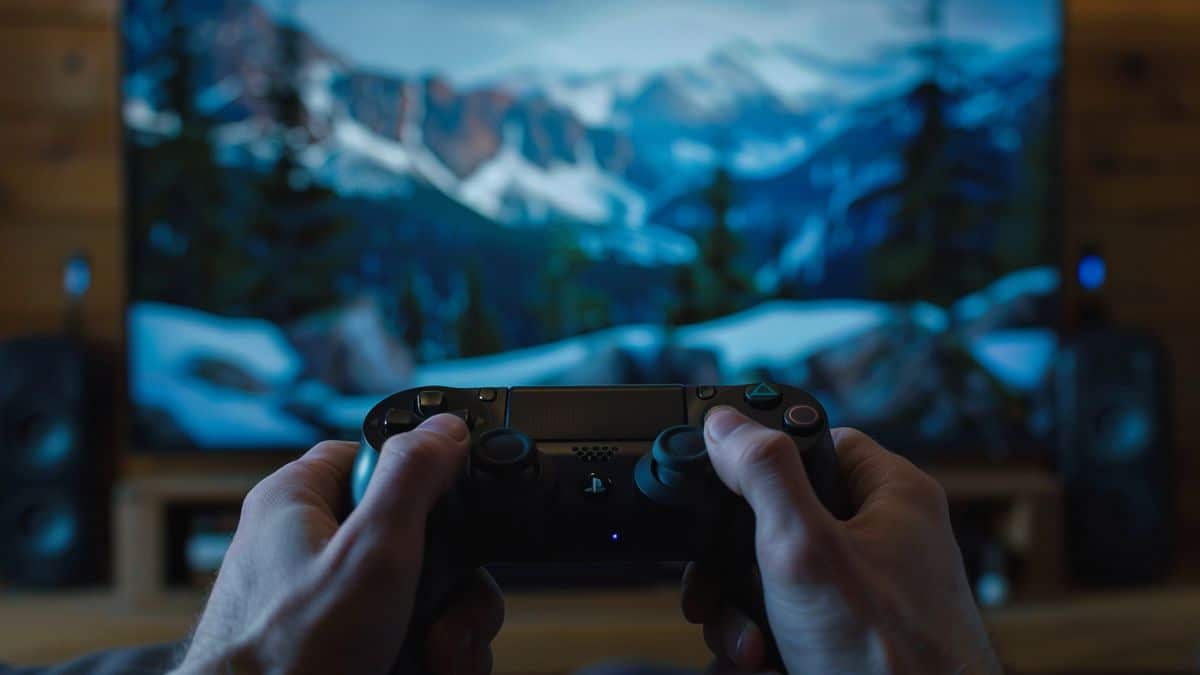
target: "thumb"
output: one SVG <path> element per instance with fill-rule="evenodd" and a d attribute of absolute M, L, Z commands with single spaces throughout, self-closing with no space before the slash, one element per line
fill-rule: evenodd
<path fill-rule="evenodd" d="M 707 415 L 704 429 L 707 448 L 716 473 L 729 488 L 746 499 L 755 515 L 759 562 L 765 575 L 784 573 L 790 580 L 801 581 L 815 572 L 804 564 L 817 558 L 838 534 L 836 523 L 816 496 L 808 480 L 801 455 L 791 438 L 779 431 L 768 429 L 728 406 L 718 406 Z"/>

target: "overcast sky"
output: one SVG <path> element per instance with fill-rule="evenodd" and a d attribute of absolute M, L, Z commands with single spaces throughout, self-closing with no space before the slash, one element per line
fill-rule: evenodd
<path fill-rule="evenodd" d="M 743 37 L 762 44 L 789 42 L 837 60 L 861 61 L 877 49 L 912 35 L 897 23 L 893 0 L 357 0 L 258 0 L 276 14 L 289 5 L 306 28 L 344 56 L 362 65 L 401 74 L 437 72 L 465 84 L 532 66 L 542 70 L 581 73 L 618 69 L 643 71 L 700 60 L 714 49 Z M 998 49 L 1057 39 L 1059 0 L 947 0 L 946 28 L 957 37 L 982 41 Z"/>

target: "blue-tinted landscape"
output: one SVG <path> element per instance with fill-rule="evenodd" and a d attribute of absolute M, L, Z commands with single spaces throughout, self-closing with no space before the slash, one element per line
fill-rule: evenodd
<path fill-rule="evenodd" d="M 297 448 L 326 436 L 352 436 L 367 407 L 389 392 L 429 382 L 448 386 L 778 380 L 809 388 L 826 403 L 836 423 L 861 425 L 906 450 L 1031 446 L 1049 429 L 1040 390 L 1055 347 L 1057 280 L 1054 219 L 1055 93 L 1061 39 L 1057 2 L 962 0 L 817 2 L 447 2 L 286 0 L 130 0 L 125 16 L 124 116 L 131 167 L 132 264 L 131 381 L 141 443 L 158 448 Z"/>

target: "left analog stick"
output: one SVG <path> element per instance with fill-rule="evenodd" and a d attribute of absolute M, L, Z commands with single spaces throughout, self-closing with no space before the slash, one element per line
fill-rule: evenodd
<path fill-rule="evenodd" d="M 498 476 L 503 475 L 513 475 L 537 466 L 538 451 L 535 444 L 528 436 L 514 429 L 502 428 L 488 431 L 482 435 L 472 452 L 473 467 L 482 472 Z"/>

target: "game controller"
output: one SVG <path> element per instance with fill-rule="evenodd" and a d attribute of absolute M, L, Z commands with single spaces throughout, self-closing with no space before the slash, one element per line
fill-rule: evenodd
<path fill-rule="evenodd" d="M 415 428 L 425 417 L 449 412 L 463 419 L 471 430 L 471 448 L 466 467 L 429 517 L 422 573 L 398 672 L 424 672 L 424 646 L 427 632 L 459 581 L 476 568 L 489 563 L 562 563 L 702 561 L 734 584 L 723 592 L 765 630 L 767 626 L 761 590 L 755 581 L 754 515 L 746 503 L 721 483 L 710 464 L 702 431 L 705 415 L 713 406 L 728 405 L 768 427 L 785 431 L 794 442 L 816 494 L 833 515 L 843 520 L 853 514 L 848 492 L 839 471 L 825 411 L 815 397 L 795 388 L 764 382 L 743 386 L 524 387 L 464 389 L 424 387 L 394 394 L 376 405 L 366 416 L 352 480 L 353 504 L 361 503 L 386 438 Z M 768 634 L 768 654 L 778 663 L 773 641 Z"/>

